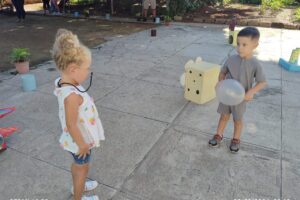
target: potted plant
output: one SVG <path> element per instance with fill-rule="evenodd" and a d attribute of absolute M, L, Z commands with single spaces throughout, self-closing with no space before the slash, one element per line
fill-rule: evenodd
<path fill-rule="evenodd" d="M 27 73 L 29 70 L 29 55 L 30 57 L 29 49 L 25 48 L 14 48 L 12 51 L 10 57 L 13 64 L 14 62 L 17 71 L 21 74 Z"/>
<path fill-rule="evenodd" d="M 171 19 L 171 17 L 169 16 L 165 16 L 164 21 L 165 19 L 165 25 L 169 26 Z"/>

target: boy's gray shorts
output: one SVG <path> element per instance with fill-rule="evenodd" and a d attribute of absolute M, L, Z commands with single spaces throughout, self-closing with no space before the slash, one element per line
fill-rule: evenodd
<path fill-rule="evenodd" d="M 223 114 L 232 114 L 233 118 L 234 121 L 238 120 L 242 120 L 243 118 L 243 116 L 246 110 L 246 103 L 244 100 L 243 102 L 235 106 L 231 106 L 225 105 L 221 103 L 220 102 L 217 111 L 218 113 Z"/>

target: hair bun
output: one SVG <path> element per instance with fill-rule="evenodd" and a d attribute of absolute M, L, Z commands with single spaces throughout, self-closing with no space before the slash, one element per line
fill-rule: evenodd
<path fill-rule="evenodd" d="M 91 59 L 91 54 L 88 48 L 81 44 L 76 34 L 74 34 L 70 31 L 65 29 L 59 29 L 57 32 L 54 44 L 51 52 L 54 60 L 59 70 L 65 70 L 71 62 L 72 63 L 76 63 L 77 65 L 81 65 L 84 59 L 88 58 Z"/>
<path fill-rule="evenodd" d="M 59 29 L 57 32 L 56 36 L 56 40 L 58 43 L 59 48 L 62 50 L 66 50 L 78 47 L 80 46 L 80 43 L 76 35 L 75 36 L 72 32 L 65 29 Z"/>

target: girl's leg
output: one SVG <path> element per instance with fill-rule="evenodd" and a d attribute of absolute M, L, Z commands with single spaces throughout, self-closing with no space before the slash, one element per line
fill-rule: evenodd
<path fill-rule="evenodd" d="M 45 13 L 46 8 L 46 4 L 45 0 L 43 0 L 43 9 Z"/>
<path fill-rule="evenodd" d="M 226 127 L 228 121 L 230 117 L 230 114 L 221 114 L 219 121 L 217 130 L 217 134 L 220 136 L 222 136 L 224 132 L 224 130 Z"/>
<path fill-rule="evenodd" d="M 81 200 L 81 198 L 83 194 L 85 186 L 85 183 L 89 168 L 89 163 L 83 164 L 81 165 L 73 163 L 71 168 L 73 181 L 74 195 L 74 200 Z"/>
<path fill-rule="evenodd" d="M 46 14 L 47 7 L 46 2 L 48 0 L 42 0 L 43 4 L 44 15 L 45 14 Z"/>
<path fill-rule="evenodd" d="M 57 12 L 55 4 L 55 0 L 50 0 L 51 8 L 51 13 L 53 13 Z"/>
<path fill-rule="evenodd" d="M 21 3 L 17 0 L 14 0 L 13 3 L 13 4 L 15 7 L 17 16 L 19 20 L 21 19 L 20 4 Z"/>
<path fill-rule="evenodd" d="M 26 11 L 25 13 L 24 4 L 24 0 L 20 0 L 20 10 L 21 14 L 20 14 L 22 19 L 25 19 Z"/>
<path fill-rule="evenodd" d="M 56 9 L 56 12 L 60 12 L 60 10 L 57 3 L 57 0 L 54 0 L 54 4 Z"/>
<path fill-rule="evenodd" d="M 46 8 L 48 11 L 49 13 L 50 11 L 50 0 L 45 0 Z"/>
<path fill-rule="evenodd" d="M 63 11 L 65 2 L 65 0 L 60 0 L 59 4 L 58 2 L 58 7 L 60 11 Z"/>
<path fill-rule="evenodd" d="M 54 11 L 54 6 L 51 0 L 50 3 L 50 13 L 53 13 Z"/>

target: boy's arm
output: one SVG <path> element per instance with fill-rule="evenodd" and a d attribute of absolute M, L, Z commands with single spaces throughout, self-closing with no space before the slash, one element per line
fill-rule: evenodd
<path fill-rule="evenodd" d="M 265 87 L 266 83 L 266 81 L 261 81 L 263 82 L 258 82 L 253 88 L 249 89 L 245 95 L 245 100 L 248 101 L 252 100 L 254 95 L 259 91 Z"/>
<path fill-rule="evenodd" d="M 65 107 L 66 125 L 68 130 L 72 138 L 79 148 L 79 152 L 78 153 L 79 155 L 83 155 L 87 153 L 89 149 L 89 145 L 85 143 L 80 131 L 77 125 L 78 115 L 78 111 L 79 107 L 82 102 L 82 98 L 78 95 L 74 93 L 72 94 L 70 94 L 65 100 Z"/>
<path fill-rule="evenodd" d="M 225 79 L 227 72 L 227 70 L 225 70 L 222 68 L 220 72 L 218 77 L 218 81 L 216 85 L 215 84 L 215 89 L 217 89 L 219 82 Z"/>
<path fill-rule="evenodd" d="M 226 73 L 222 71 L 220 71 L 218 79 L 219 82 L 225 79 L 227 73 Z"/>
<path fill-rule="evenodd" d="M 226 75 L 229 71 L 228 66 L 228 61 L 229 63 L 228 59 L 229 60 L 228 58 L 227 60 L 222 67 L 219 74 L 218 80 L 219 82 L 225 79 Z"/>
<path fill-rule="evenodd" d="M 254 95 L 259 91 L 265 87 L 266 83 L 266 79 L 265 75 L 263 71 L 263 69 L 259 62 L 258 61 L 255 73 L 255 79 L 257 83 L 256 84 L 253 88 L 249 89 L 245 95 L 245 100 L 248 101 L 252 100 Z"/>

